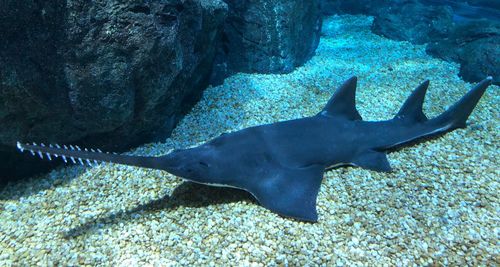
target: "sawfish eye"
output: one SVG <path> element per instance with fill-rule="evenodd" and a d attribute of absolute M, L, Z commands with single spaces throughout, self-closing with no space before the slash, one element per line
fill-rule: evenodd
<path fill-rule="evenodd" d="M 201 161 L 200 160 L 199 165 L 205 166 L 204 167 L 208 168 L 210 166 L 206 163 Z"/>

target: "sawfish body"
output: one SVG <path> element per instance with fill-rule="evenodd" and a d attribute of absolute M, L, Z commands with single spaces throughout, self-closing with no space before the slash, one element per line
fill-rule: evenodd
<path fill-rule="evenodd" d="M 491 83 L 491 76 L 482 81 L 446 111 L 435 118 L 429 120 L 422 111 L 422 105 L 429 82 L 425 81 L 412 93 L 394 119 L 383 121 L 363 121 L 355 106 L 356 77 L 352 77 L 339 88 L 321 112 L 314 116 L 252 127 L 222 135 L 197 147 L 173 151 L 165 156 L 155 157 L 145 157 L 111 154 L 69 146 L 24 144 L 18 143 L 18 148 L 49 157 L 60 157 L 83 163 L 108 162 L 163 170 L 190 181 L 209 185 L 234 187 L 248 191 L 266 208 L 281 215 L 307 221 L 317 221 L 316 201 L 324 171 L 330 168 L 345 165 L 352 165 L 376 171 L 391 171 L 386 155 L 387 151 L 424 138 L 448 132 L 456 128 L 464 127 L 467 119 L 486 89 Z"/>

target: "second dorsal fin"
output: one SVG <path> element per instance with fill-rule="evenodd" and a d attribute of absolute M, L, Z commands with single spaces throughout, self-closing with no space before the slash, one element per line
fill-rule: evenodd
<path fill-rule="evenodd" d="M 349 79 L 341 86 L 339 87 L 323 109 L 319 114 L 330 117 L 341 117 L 345 118 L 349 120 L 363 120 L 356 108 L 355 103 L 355 97 L 357 81 L 357 77 L 354 76 Z"/>
<path fill-rule="evenodd" d="M 426 80 L 417 87 L 411 94 L 405 102 L 399 111 L 395 118 L 396 119 L 411 122 L 424 122 L 428 120 L 422 110 L 423 103 L 427 89 L 429 85 L 429 80 Z"/>

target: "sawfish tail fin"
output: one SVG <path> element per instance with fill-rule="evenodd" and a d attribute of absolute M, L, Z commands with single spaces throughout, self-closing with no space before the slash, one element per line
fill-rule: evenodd
<path fill-rule="evenodd" d="M 487 78 L 478 83 L 475 87 L 465 94 L 462 98 L 440 115 L 430 120 L 425 115 L 422 110 L 423 103 L 427 89 L 429 85 L 429 81 L 428 80 L 419 85 L 412 93 L 405 102 L 394 119 L 406 123 L 425 123 L 433 128 L 433 132 L 440 132 L 450 130 L 457 128 L 462 128 L 466 126 L 466 122 L 475 107 L 487 88 L 492 82 L 492 77 L 487 77 Z"/>
<path fill-rule="evenodd" d="M 483 95 L 487 88 L 492 82 L 492 77 L 490 76 L 480 82 L 472 89 L 468 92 L 458 101 L 450 107 L 444 112 L 440 115 L 428 122 L 433 125 L 445 127 L 447 130 L 452 129 L 458 128 L 462 128 L 466 127 L 466 122 L 472 112 Z"/>
<path fill-rule="evenodd" d="M 68 145 L 49 145 L 47 146 L 43 144 L 37 145 L 36 143 L 28 144 L 23 144 L 17 141 L 17 147 L 21 152 L 28 151 L 33 155 L 39 155 L 43 160 L 44 156 L 49 160 L 60 157 L 66 163 L 69 161 L 83 165 L 93 166 L 103 162 L 121 164 L 125 165 L 149 168 L 157 168 L 159 164 L 158 157 L 150 157 L 132 156 L 115 154 L 102 152 L 100 149 L 82 149 L 78 146 Z"/>

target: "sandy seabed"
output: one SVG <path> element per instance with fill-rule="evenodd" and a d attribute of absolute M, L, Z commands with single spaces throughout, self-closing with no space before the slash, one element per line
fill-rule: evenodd
<path fill-rule="evenodd" d="M 65 265 L 163 266 L 178 265 L 220 266 L 309 265 L 400 265 L 500 265 L 499 244 L 499 189 L 500 172 L 498 154 L 500 141 L 499 86 L 491 86 L 468 121 L 469 126 L 446 135 L 390 154 L 389 159 L 394 169 L 392 173 L 379 173 L 358 168 L 339 168 L 325 173 L 318 199 L 319 223 L 310 224 L 281 217 L 260 206 L 248 193 L 238 190 L 211 187 L 187 183 L 165 172 L 114 165 L 92 167 L 72 166 L 62 167 L 46 175 L 8 185 L 0 194 L 0 266 Z M 302 117 L 316 114 L 328 100 L 337 86 L 352 75 L 358 75 L 357 107 L 365 120 L 380 120 L 392 118 L 413 88 L 426 79 L 430 79 L 431 83 L 424 106 L 425 113 L 430 117 L 436 116 L 459 98 L 472 87 L 457 76 L 459 65 L 431 58 L 425 52 L 425 47 L 389 40 L 370 33 L 371 18 L 362 16 L 336 16 L 325 19 L 322 39 L 314 57 L 302 67 L 286 75 L 237 74 L 227 79 L 222 86 L 207 88 L 202 99 L 175 129 L 172 136 L 163 143 L 147 144 L 129 153 L 137 155 L 162 155 L 175 148 L 184 148 L 199 144 L 223 133 L 261 124 Z"/>

